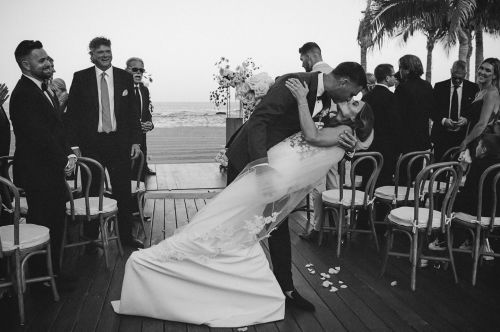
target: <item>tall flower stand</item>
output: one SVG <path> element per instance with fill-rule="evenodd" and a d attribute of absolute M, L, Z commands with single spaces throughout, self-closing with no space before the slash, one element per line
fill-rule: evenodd
<path fill-rule="evenodd" d="M 243 123 L 243 118 L 241 117 L 230 117 L 226 118 L 226 144 L 230 138 L 238 129 Z"/>

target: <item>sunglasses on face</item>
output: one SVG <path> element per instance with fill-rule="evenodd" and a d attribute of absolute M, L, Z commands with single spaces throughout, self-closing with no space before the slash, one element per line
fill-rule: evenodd
<path fill-rule="evenodd" d="M 131 67 L 131 71 L 134 73 L 144 73 L 145 71 L 145 69 L 143 68 L 139 68 L 133 67 L 132 69 Z"/>

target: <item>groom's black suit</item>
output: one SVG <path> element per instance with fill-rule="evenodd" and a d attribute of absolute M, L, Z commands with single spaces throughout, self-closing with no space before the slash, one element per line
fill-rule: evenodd
<path fill-rule="evenodd" d="M 267 150 L 289 136 L 301 130 L 297 102 L 285 85 L 286 80 L 290 78 L 297 78 L 302 82 L 306 82 L 309 88 L 307 99 L 310 112 L 314 110 L 316 99 L 318 83 L 318 72 L 313 73 L 300 73 L 284 75 L 280 77 L 270 89 L 264 98 L 256 107 L 249 119 L 230 141 L 226 155 L 229 161 L 227 178 L 229 185 L 244 168 L 250 162 L 267 157 Z M 279 227 L 271 235 L 269 239 L 270 252 L 274 273 L 283 291 L 290 291 L 294 289 L 291 271 L 291 246 L 287 219 L 285 219 Z M 323 105 L 329 105 L 330 98 L 323 98 Z"/>

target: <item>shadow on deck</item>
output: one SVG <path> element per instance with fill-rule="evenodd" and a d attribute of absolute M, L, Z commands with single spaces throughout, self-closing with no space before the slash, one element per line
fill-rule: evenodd
<path fill-rule="evenodd" d="M 408 259 L 390 259 L 386 274 L 382 279 L 378 277 L 381 261 L 369 236 L 356 235 L 344 245 L 341 258 L 336 259 L 333 240 L 321 247 L 300 239 L 297 235 L 304 231 L 305 220 L 303 215 L 294 214 L 290 221 L 292 242 L 293 270 L 295 284 L 303 296 L 311 300 L 316 306 L 316 313 L 309 313 L 287 307 L 284 321 L 248 327 L 248 331 L 302 331 L 306 332 L 327 331 L 415 331 L 487 331 L 498 330 L 500 323 L 500 294 L 496 283 L 500 274 L 498 262 L 485 264 L 480 268 L 477 286 L 473 288 L 470 283 L 471 258 L 466 255 L 457 255 L 457 267 L 460 280 L 458 286 L 454 284 L 451 271 L 433 267 L 431 263 L 428 267 L 417 271 L 417 290 L 412 292 L 409 285 L 410 269 Z M 27 294 L 26 308 L 27 324 L 23 327 L 18 326 L 17 304 L 15 299 L 4 298 L 0 300 L 0 331 L 166 331 L 234 331 L 238 329 L 220 329 L 132 316 L 118 316 L 113 311 L 109 301 L 119 299 L 125 264 L 131 251 L 127 251 L 123 259 L 118 257 L 115 250 L 112 254 L 110 270 L 105 269 L 102 252 L 95 256 L 81 255 L 75 265 L 79 278 L 77 290 L 63 294 L 59 302 L 53 302 L 49 291 L 42 293 L 31 292 Z M 146 224 L 147 245 L 155 244 L 172 234 L 175 229 L 189 222 L 195 213 L 207 203 L 202 199 L 176 199 L 172 200 L 152 199 L 146 203 L 147 215 L 152 216 L 152 222 Z M 157 176 L 149 179 L 148 188 L 178 188 L 193 186 L 197 177 L 204 185 L 224 182 L 214 173 L 216 166 L 212 164 L 191 164 L 191 166 L 175 165 L 156 165 Z M 340 273 L 331 279 L 338 288 L 340 280 L 348 287 L 334 293 L 322 287 L 319 273 L 340 265 Z M 310 263 L 314 264 L 317 274 L 310 274 L 304 266 Z M 382 240 L 383 229 L 379 233 Z M 393 281 L 398 283 L 391 287 Z"/>

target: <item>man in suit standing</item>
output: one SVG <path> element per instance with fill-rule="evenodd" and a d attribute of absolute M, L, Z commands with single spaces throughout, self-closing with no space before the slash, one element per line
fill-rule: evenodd
<path fill-rule="evenodd" d="M 140 120 L 142 133 L 141 150 L 144 155 L 144 165 L 142 178 L 148 175 L 155 175 L 156 173 L 149 168 L 147 161 L 147 150 L 146 133 L 150 131 L 154 128 L 151 112 L 152 107 L 149 90 L 142 82 L 144 72 L 145 72 L 143 59 L 134 57 L 127 60 L 126 65 L 126 70 L 133 76 L 134 84 L 134 98 L 137 105 L 136 107 L 140 110 L 138 116 Z M 133 172 L 134 176 L 137 172 Z"/>
<path fill-rule="evenodd" d="M 57 98 L 50 94 L 45 80 L 49 78 L 51 74 L 50 62 L 41 42 L 29 40 L 24 40 L 17 47 L 15 51 L 15 58 L 23 74 L 12 92 L 10 104 L 10 115 L 16 139 L 16 146 L 14 157 L 13 175 L 15 184 L 25 190 L 27 201 L 29 207 L 27 221 L 31 223 L 45 226 L 49 228 L 53 248 L 52 252 L 53 262 L 58 262 L 66 206 L 65 200 L 67 192 L 65 180 L 65 174 L 71 173 L 75 168 L 76 158 L 66 140 L 65 131 Z M 57 270 L 58 264 L 53 266 Z"/>
<path fill-rule="evenodd" d="M 384 164 L 378 179 L 378 185 L 391 185 L 398 152 L 394 145 L 395 139 L 396 141 L 400 123 L 399 115 L 394 108 L 394 94 L 388 89 L 395 85 L 396 78 L 394 78 L 395 72 L 393 66 L 389 64 L 380 64 L 375 69 L 374 74 L 377 81 L 372 89 L 361 99 L 371 106 L 376 120 L 374 124 L 374 140 L 369 150 L 382 153 L 384 160 Z"/>
<path fill-rule="evenodd" d="M 296 100 L 285 85 L 286 81 L 291 78 L 297 78 L 302 82 L 306 82 L 309 87 L 309 92 L 307 96 L 309 110 L 313 110 L 317 99 L 321 98 L 323 103 L 329 105 L 330 101 L 339 102 L 346 101 L 359 93 L 366 84 L 366 78 L 364 70 L 359 64 L 352 62 L 344 62 L 339 65 L 329 74 L 317 73 L 301 73 L 289 74 L 281 76 L 270 89 L 267 94 L 257 106 L 249 119 L 237 133 L 229 146 L 226 154 L 228 158 L 228 168 L 227 172 L 228 184 L 232 182 L 248 163 L 263 158 L 267 158 L 267 150 L 287 137 L 301 130 Z M 291 270 L 291 247 L 288 220 L 284 220 L 278 228 L 269 239 L 270 254 L 274 273 L 286 297 L 287 303 L 312 312 L 315 306 L 302 297 L 294 288 Z M 265 162 L 256 168 L 256 172 L 272 172 L 272 170 Z"/>
<path fill-rule="evenodd" d="M 467 120 L 464 116 L 464 110 L 471 104 L 474 99 L 475 95 L 478 91 L 478 85 L 465 79 L 467 69 L 465 61 L 459 60 L 453 63 L 451 70 L 451 78 L 435 84 L 434 89 L 435 106 L 431 113 L 433 124 L 431 135 L 432 142 L 434 146 L 434 156 L 436 161 L 439 161 L 443 155 L 449 148 L 460 145 L 467 133 Z"/>
<path fill-rule="evenodd" d="M 66 118 L 70 135 L 70 142 L 72 147 L 79 147 L 82 155 L 98 160 L 108 171 L 114 196 L 118 204 L 118 214 L 121 240 L 123 244 L 136 248 L 142 248 L 143 244 L 139 240 L 132 238 L 131 193 L 130 176 L 131 160 L 139 156 L 141 137 L 139 120 L 137 116 L 139 110 L 135 108 L 133 81 L 131 75 L 122 69 L 116 68 L 111 65 L 112 57 L 111 44 L 110 40 L 103 37 L 96 37 L 89 43 L 89 52 L 91 60 L 95 66 L 76 72 L 74 75 L 69 94 Z M 86 224 L 85 232 L 89 237 L 97 238 L 98 234 L 97 224 Z M 92 181 L 91 190 L 95 195 L 98 191 L 98 181 Z"/>
<path fill-rule="evenodd" d="M 8 156 L 10 152 L 11 133 L 10 130 L 10 123 L 8 118 L 3 107 L 4 102 L 6 101 L 9 96 L 8 93 L 9 92 L 8 87 L 4 84 L 0 84 L 0 156 Z M 0 166 L 1 168 L 1 163 Z"/>

